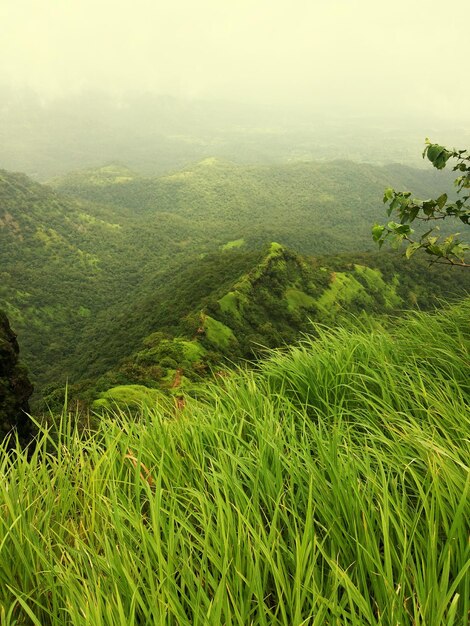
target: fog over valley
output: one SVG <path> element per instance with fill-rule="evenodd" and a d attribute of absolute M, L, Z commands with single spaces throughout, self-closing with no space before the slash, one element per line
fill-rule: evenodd
<path fill-rule="evenodd" d="M 466 142 L 470 132 L 470 84 L 455 49 L 466 40 L 469 8 L 466 0 L 441 3 L 372 0 L 256 1 L 178 0 L 170 4 L 159 1 L 85 0 L 58 3 L 51 0 L 3 0 L 0 6 L 0 164 L 44 180 L 68 170 L 119 161 L 147 173 L 162 173 L 212 155 L 242 162 L 272 162 L 343 158 L 380 163 L 396 161 L 420 165 L 419 151 L 426 136 L 451 144 Z"/>

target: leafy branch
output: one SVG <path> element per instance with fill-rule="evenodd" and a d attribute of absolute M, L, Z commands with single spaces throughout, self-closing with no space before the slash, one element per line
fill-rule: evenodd
<path fill-rule="evenodd" d="M 385 225 L 375 224 L 372 230 L 372 236 L 380 248 L 387 239 L 394 248 L 406 243 L 405 255 L 408 259 L 420 249 L 431 256 L 431 263 L 442 263 L 465 267 L 470 267 L 467 256 L 470 245 L 459 238 L 460 233 L 455 233 L 443 238 L 435 233 L 440 229 L 434 225 L 422 235 L 416 235 L 410 224 L 416 221 L 429 222 L 451 219 L 456 219 L 466 226 L 470 225 L 470 154 L 468 150 L 450 150 L 440 145 L 431 143 L 427 138 L 423 158 L 427 157 L 436 169 L 444 169 L 450 158 L 456 160 L 453 170 L 461 174 L 453 181 L 457 189 L 457 200 L 450 202 L 446 193 L 441 194 L 437 199 L 420 200 L 413 198 L 410 192 L 398 192 L 391 188 L 385 190 L 383 200 L 384 204 L 388 204 L 387 213 L 389 217 L 394 213 L 400 221 L 390 221 Z"/>

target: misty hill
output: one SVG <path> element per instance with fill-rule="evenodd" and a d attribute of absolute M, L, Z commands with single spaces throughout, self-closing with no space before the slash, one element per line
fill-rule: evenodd
<path fill-rule="evenodd" d="M 45 367 L 60 373 L 62 360 L 70 355 L 89 320 L 94 318 L 98 312 L 123 302 L 151 276 L 154 281 L 164 266 L 168 269 L 184 248 L 175 236 L 176 231 L 183 240 L 191 233 L 194 238 L 198 228 L 175 217 L 162 216 L 153 223 L 143 222 L 129 212 L 74 199 L 58 194 L 50 188 L 32 181 L 24 175 L 0 171 L 0 299 L 20 337 L 25 357 L 34 379 L 43 378 Z"/>
<path fill-rule="evenodd" d="M 420 166 L 419 150 L 426 135 L 437 137 L 445 144 L 461 144 L 468 135 L 468 128 L 446 127 L 431 119 L 379 119 L 320 114 L 311 107 L 277 110 L 273 102 L 270 107 L 243 106 L 223 101 L 194 100 L 160 95 L 127 96 L 115 97 L 97 92 L 77 94 L 43 102 L 30 93 L 4 89 L 0 88 L 0 165 L 6 169 L 23 171 L 43 181 L 78 168 L 100 167 L 103 163 L 119 161 L 138 171 L 153 175 L 184 167 L 195 161 L 214 156 L 243 163 L 285 163 L 289 161 L 344 158 L 373 163 L 401 162 Z"/>
<path fill-rule="evenodd" d="M 114 162 L 106 165 L 70 172 L 65 175 L 49 181 L 49 185 L 61 191 L 69 192 L 73 195 L 81 196 L 85 195 L 84 190 L 89 187 L 94 188 L 97 186 L 105 186 L 129 182 L 141 177 L 139 174 L 124 165 Z"/>
<path fill-rule="evenodd" d="M 90 211 L 84 203 L 61 197 L 50 189 L 33 182 L 25 176 L 0 171 L 0 263 L 1 270 L 0 293 L 3 305 L 22 337 L 26 357 L 34 373 L 37 367 L 41 346 L 45 348 L 48 359 L 52 362 L 68 352 L 72 332 L 81 332 L 85 319 L 110 297 L 109 283 L 101 277 L 110 271 L 112 250 L 122 246 L 121 225 L 114 220 L 108 209 Z M 32 342 L 39 344 L 33 351 Z"/>
<path fill-rule="evenodd" d="M 418 196 L 428 196 L 441 191 L 443 183 L 451 181 L 451 176 L 431 170 L 420 170 L 397 165 L 379 167 L 345 161 L 300 163 L 272 166 L 243 166 L 210 157 L 186 169 L 165 176 L 152 178 L 120 176 L 118 182 L 108 182 L 106 172 L 101 169 L 78 172 L 52 181 L 57 190 L 95 202 L 104 203 L 132 210 L 136 214 L 176 215 L 190 219 L 193 225 L 212 229 L 211 235 L 216 243 L 243 238 L 249 247 L 263 245 L 267 239 L 279 241 L 302 252 L 312 254 L 371 249 L 370 228 L 380 214 L 380 203 L 384 188 L 390 186 L 409 189 Z"/>

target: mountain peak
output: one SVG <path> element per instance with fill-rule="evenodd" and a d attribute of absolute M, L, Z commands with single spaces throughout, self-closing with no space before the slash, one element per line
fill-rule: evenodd
<path fill-rule="evenodd" d="M 77 186 L 84 187 L 93 187 L 127 183 L 141 177 L 138 174 L 123 164 L 116 162 L 112 162 L 101 166 L 89 168 L 73 171 L 63 176 L 52 179 L 49 184 L 54 187 L 63 190 L 68 188 Z"/>

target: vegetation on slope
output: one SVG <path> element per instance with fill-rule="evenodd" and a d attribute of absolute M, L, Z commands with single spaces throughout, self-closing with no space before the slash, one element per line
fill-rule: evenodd
<path fill-rule="evenodd" d="M 197 239 L 198 228 L 182 220 L 165 216 L 143 222 L 131 212 L 97 205 L 60 196 L 49 188 L 33 182 L 23 175 L 0 171 L 0 300 L 20 338 L 24 356 L 34 380 L 43 384 L 63 377 L 84 332 L 103 310 L 112 318 L 111 309 L 119 310 L 136 291 L 146 293 L 148 281 L 154 284 L 164 268 L 168 273 L 182 255 L 187 256 L 186 246 L 179 244 L 192 233 Z"/>
<path fill-rule="evenodd" d="M 439 191 L 434 173 L 395 165 L 382 167 L 345 161 L 294 163 L 268 166 L 258 165 L 239 165 L 218 159 L 210 158 L 168 175 L 150 178 L 134 177 L 117 183 L 107 180 L 106 173 L 99 169 L 73 173 L 52 182 L 59 191 L 91 201 L 155 215 L 161 213 L 182 216 L 196 226 L 202 223 L 211 228 L 216 240 L 222 243 L 243 238 L 249 246 L 258 247 L 268 241 L 278 241 L 303 253 L 316 254 L 371 249 L 370 226 L 377 217 L 377 202 L 386 186 L 410 187 L 416 195 Z"/>
<path fill-rule="evenodd" d="M 0 310 L 0 441 L 12 435 L 18 435 L 23 444 L 28 442 L 32 432 L 31 423 L 27 414 L 29 410 L 28 402 L 33 390 L 26 371 L 19 361 L 19 348 L 16 336 L 11 329 L 6 315 Z"/>
<path fill-rule="evenodd" d="M 429 174 L 402 167 L 381 168 L 344 162 L 300 164 L 270 167 L 240 166 L 209 159 L 191 168 L 152 180 L 137 176 L 122 166 L 112 165 L 69 177 L 74 192 L 89 198 L 78 200 L 57 193 L 22 176 L 2 171 L 0 177 L 0 299 L 20 339 L 24 358 L 38 390 L 44 390 L 47 385 L 104 373 L 138 348 L 141 341 L 153 332 L 182 325 L 186 316 L 204 308 L 203 300 L 223 289 L 223 306 L 230 307 L 227 283 L 246 273 L 265 241 L 277 241 L 301 252 L 315 255 L 369 247 L 369 229 L 377 198 L 386 184 L 412 184 L 418 194 L 433 183 Z M 307 292 L 291 285 L 288 294 L 288 313 L 293 318 L 305 308 Z M 275 334 L 276 328 L 254 329 L 252 341 L 272 346 L 287 340 L 282 332 L 277 343 L 264 338 Z M 225 324 L 221 315 L 208 313 L 209 317 Z M 233 271 L 227 253 L 233 254 Z"/>
<path fill-rule="evenodd" d="M 90 209 L 83 204 L 60 197 L 49 189 L 33 182 L 22 175 L 0 172 L 0 261 L 1 265 L 0 298 L 20 337 L 26 360 L 36 377 L 43 372 L 45 359 L 54 372 L 53 362 L 60 360 L 69 353 L 75 337 L 82 332 L 87 319 L 108 301 L 114 286 L 104 276 L 111 273 L 113 253 L 123 244 L 121 226 L 107 210 Z M 121 269 L 116 267 L 116 274 L 122 279 Z"/>
<path fill-rule="evenodd" d="M 99 422 L 99 430 L 85 439 L 66 425 L 71 424 L 65 415 L 58 432 L 44 433 L 30 459 L 20 449 L 15 456 L 0 452 L 0 553 L 0 612 L 3 626 L 26 623 L 44 626 L 141 624 L 291 626 L 295 624 L 362 626 L 382 624 L 466 626 L 469 608 L 468 577 L 469 403 L 469 299 L 459 306 L 434 315 L 417 313 L 388 330 L 371 321 L 350 329 L 320 330 L 317 341 L 309 340 L 285 354 L 273 353 L 257 372 L 246 372 L 207 387 L 206 397 L 189 401 L 176 418 L 160 405 L 142 410 L 138 421 L 120 413 Z"/>
<path fill-rule="evenodd" d="M 79 371 L 86 373 L 69 391 L 69 397 L 88 405 L 97 398 L 100 407 L 135 405 L 136 400 L 144 402 L 149 396 L 147 388 L 160 389 L 180 403 L 188 395 L 200 395 L 200 384 L 215 371 L 224 376 L 234 363 L 258 358 L 266 349 L 292 344 L 304 333 L 315 334 L 314 321 L 331 326 L 339 323 L 344 316 L 366 312 L 381 314 L 397 313 L 410 306 L 431 307 L 440 304 L 439 297 L 452 295 L 453 288 L 462 294 L 467 276 L 461 272 L 449 281 L 437 274 L 431 290 L 429 268 L 416 262 L 411 267 L 393 255 L 353 257 L 314 259 L 300 256 L 275 242 L 257 257 L 241 252 L 223 252 L 205 257 L 198 267 L 187 268 L 168 283 L 165 295 L 158 291 L 146 301 L 138 302 L 101 336 L 85 342 L 93 347 L 93 352 L 84 350 L 77 360 Z M 64 385 L 57 384 L 47 392 L 46 405 L 59 411 L 64 401 Z"/>

